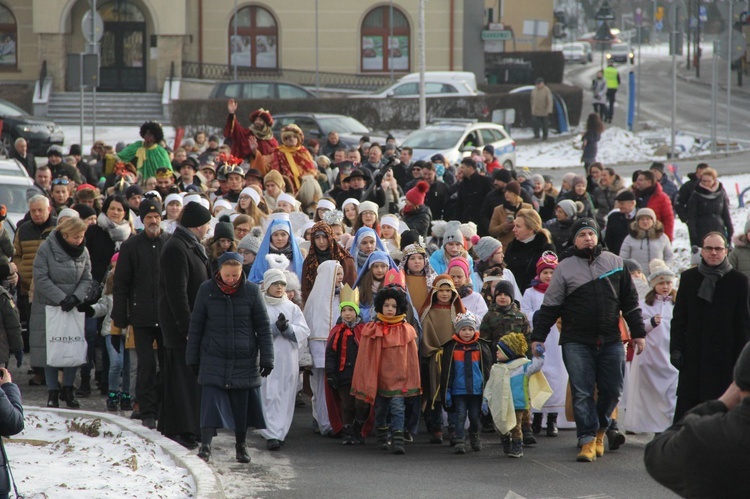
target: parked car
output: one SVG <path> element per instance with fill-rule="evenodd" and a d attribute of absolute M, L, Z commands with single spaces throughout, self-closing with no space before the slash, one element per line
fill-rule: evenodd
<path fill-rule="evenodd" d="M 563 45 L 562 50 L 564 57 L 566 63 L 571 62 L 575 62 L 585 64 L 592 62 L 593 58 L 591 46 L 588 42 L 575 42 L 573 43 L 567 43 Z"/>
<path fill-rule="evenodd" d="M 607 60 L 610 61 L 623 63 L 630 62 L 632 65 L 634 62 L 634 53 L 628 43 L 620 43 L 618 44 L 613 44 L 607 52 L 606 55 Z"/>
<path fill-rule="evenodd" d="M 429 97 L 462 96 L 478 95 L 475 73 L 470 72 L 448 71 L 438 72 L 425 72 L 425 94 Z M 412 73 L 400 78 L 397 82 L 379 89 L 372 93 L 354 95 L 350 97 L 357 98 L 414 98 L 419 96 L 419 73 Z"/>
<path fill-rule="evenodd" d="M 501 125 L 485 122 L 472 122 L 464 120 L 442 120 L 430 124 L 411 133 L 402 143 L 402 147 L 407 146 L 413 148 L 413 160 L 429 160 L 433 155 L 441 153 L 449 164 L 458 164 L 462 158 L 469 156 L 472 150 L 481 149 L 488 144 L 494 146 L 496 156 L 500 164 L 506 169 L 513 170 L 516 164 L 516 143 Z"/>
<path fill-rule="evenodd" d="M 0 161 L 0 202 L 6 206 L 8 214 L 5 226 L 8 230 L 12 240 L 13 239 L 16 225 L 25 215 L 28 210 L 27 200 L 34 195 L 43 193 L 40 189 L 34 186 L 34 182 L 28 175 L 25 169 L 16 160 L 4 159 Z"/>
<path fill-rule="evenodd" d="M 324 145 L 329 131 L 335 131 L 339 134 L 340 142 L 347 146 L 358 145 L 360 138 L 364 135 L 369 136 L 371 142 L 385 143 L 385 137 L 371 135 L 372 130 L 354 118 L 345 115 L 318 113 L 289 113 L 274 115 L 274 124 L 272 128 L 275 137 L 281 144 L 281 130 L 285 125 L 296 124 L 303 132 L 306 139 L 316 138 Z"/>
<path fill-rule="evenodd" d="M 48 148 L 53 145 L 64 145 L 64 134 L 59 125 L 45 118 L 31 116 L 23 110 L 10 102 L 0 99 L 0 120 L 2 120 L 2 132 L 0 136 L 0 156 L 7 157 L 13 147 L 15 140 L 21 137 L 26 138 L 30 150 L 35 156 L 46 157 Z"/>
<path fill-rule="evenodd" d="M 231 98 L 238 99 L 295 99 L 316 98 L 316 95 L 302 87 L 292 83 L 280 81 L 231 81 L 217 83 L 210 94 L 210 98 L 227 99 Z"/>

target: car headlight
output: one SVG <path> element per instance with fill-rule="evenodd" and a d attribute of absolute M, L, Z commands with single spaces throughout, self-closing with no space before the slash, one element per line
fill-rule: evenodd
<path fill-rule="evenodd" d="M 18 125 L 17 128 L 19 132 L 26 133 L 45 133 L 50 132 L 46 125 L 30 124 L 26 124 L 24 125 Z"/>
<path fill-rule="evenodd" d="M 609 53 L 607 53 L 606 56 L 607 59 L 611 59 L 612 55 Z"/>

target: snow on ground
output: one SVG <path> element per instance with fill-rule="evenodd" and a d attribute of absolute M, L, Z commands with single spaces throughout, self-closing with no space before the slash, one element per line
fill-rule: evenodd
<path fill-rule="evenodd" d="M 70 419 L 54 413 L 30 412 L 25 414 L 25 430 L 5 442 L 19 493 L 27 498 L 66 497 L 107 498 L 142 497 L 169 498 L 195 496 L 196 484 L 187 470 L 176 465 L 161 447 L 117 426 L 103 421 L 79 417 Z M 100 421 L 100 426 L 92 425 L 92 421 Z M 75 425 L 84 426 L 76 431 Z"/>

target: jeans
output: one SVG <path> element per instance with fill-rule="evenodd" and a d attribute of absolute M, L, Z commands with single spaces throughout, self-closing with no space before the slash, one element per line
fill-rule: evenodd
<path fill-rule="evenodd" d="M 375 402 L 375 412 L 374 416 L 376 428 L 383 428 L 388 426 L 388 417 L 390 413 L 390 425 L 391 431 L 404 431 L 405 407 L 405 399 L 401 397 L 388 398 L 377 395 Z"/>
<path fill-rule="evenodd" d="M 90 378 L 91 369 L 95 364 L 96 342 L 99 326 L 99 319 L 88 317 L 85 320 L 85 337 L 87 345 L 87 361 L 81 367 L 81 378 Z"/>
<path fill-rule="evenodd" d="M 463 439 L 465 434 L 465 421 L 468 414 L 469 422 L 469 431 L 471 434 L 480 432 L 480 415 L 483 395 L 460 395 L 453 397 L 453 404 L 455 407 L 456 420 L 455 429 L 455 438 L 459 440 Z"/>
<path fill-rule="evenodd" d="M 136 389 L 141 416 L 145 418 L 156 418 L 158 413 L 160 386 L 157 375 L 159 367 L 163 366 L 163 357 L 162 334 L 160 327 L 134 327 L 135 348 L 137 353 L 138 361 Z M 157 351 L 152 347 L 155 340 L 157 345 Z"/>
<path fill-rule="evenodd" d="M 584 445 L 595 439 L 597 430 L 606 430 L 611 422 L 611 415 L 618 403 L 623 389 L 624 361 L 624 349 L 622 343 L 614 342 L 599 347 L 580 343 L 563 343 L 562 348 L 563 358 L 569 377 L 574 415 L 579 443 Z"/>
<path fill-rule="evenodd" d="M 532 116 L 532 124 L 534 136 L 535 138 L 539 138 L 540 134 L 540 127 L 542 131 L 542 137 L 545 141 L 548 137 L 548 116 Z"/>
<path fill-rule="evenodd" d="M 105 337 L 105 343 L 110 361 L 108 376 L 108 387 L 110 392 L 117 392 L 121 381 L 122 387 L 120 391 L 125 394 L 130 394 L 130 366 L 129 353 L 125 347 L 124 337 L 120 335 L 114 336 L 120 341 L 120 352 L 118 353 L 113 346 L 109 337 Z"/>
<path fill-rule="evenodd" d="M 45 366 L 44 370 L 47 387 L 49 391 L 57 390 L 59 389 L 58 384 L 58 372 L 60 368 L 55 367 Z M 73 387 L 78 367 L 64 367 L 63 370 L 63 380 L 62 387 Z"/>

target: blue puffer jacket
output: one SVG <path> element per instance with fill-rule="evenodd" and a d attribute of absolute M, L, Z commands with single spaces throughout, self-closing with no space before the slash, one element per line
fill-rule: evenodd
<path fill-rule="evenodd" d="M 198 381 L 203 386 L 212 386 L 225 389 L 243 389 L 259 387 L 261 383 L 258 366 L 273 367 L 274 360 L 273 341 L 268 317 L 262 296 L 257 285 L 246 280 L 244 276 L 236 293 L 229 295 L 222 292 L 215 280 L 211 278 L 200 286 L 193 309 L 189 330 L 186 354 L 186 364 L 200 366 Z"/>

